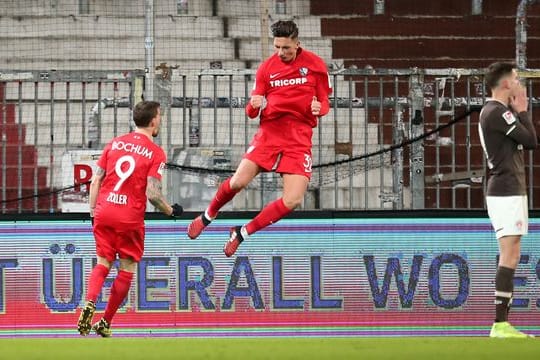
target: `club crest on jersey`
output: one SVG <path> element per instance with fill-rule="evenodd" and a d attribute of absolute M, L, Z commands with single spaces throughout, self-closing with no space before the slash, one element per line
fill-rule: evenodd
<path fill-rule="evenodd" d="M 303 76 L 307 76 L 308 72 L 308 68 L 304 67 L 301 67 L 299 70 L 300 75 Z"/>
<path fill-rule="evenodd" d="M 165 169 L 166 164 L 163 162 L 160 163 L 157 173 L 158 171 L 158 174 L 163 175 L 163 172 Z"/>
<path fill-rule="evenodd" d="M 508 125 L 512 125 L 516 120 L 516 119 L 511 111 L 505 111 L 502 116 Z"/>

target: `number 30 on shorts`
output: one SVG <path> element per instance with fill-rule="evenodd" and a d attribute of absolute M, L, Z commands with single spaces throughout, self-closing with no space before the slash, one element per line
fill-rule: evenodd
<path fill-rule="evenodd" d="M 304 167 L 304 171 L 307 173 L 311 173 L 312 171 L 312 159 L 310 155 L 308 154 L 304 154 L 304 161 L 303 165 Z"/>

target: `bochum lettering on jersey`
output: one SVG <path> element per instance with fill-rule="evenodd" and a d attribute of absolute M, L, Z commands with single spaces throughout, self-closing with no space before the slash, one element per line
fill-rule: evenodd
<path fill-rule="evenodd" d="M 113 141 L 112 146 L 112 150 L 122 150 L 130 153 L 134 153 L 149 158 L 147 159 L 152 159 L 153 152 L 149 150 L 146 147 L 139 145 L 127 142 L 128 143 L 121 141 Z"/>

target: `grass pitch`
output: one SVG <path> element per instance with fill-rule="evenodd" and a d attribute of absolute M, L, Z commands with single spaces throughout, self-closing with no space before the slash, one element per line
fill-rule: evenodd
<path fill-rule="evenodd" d="M 424 359 L 437 360 L 450 359 L 454 360 L 473 359 L 496 359 L 507 358 L 523 360 L 540 358 L 540 339 L 503 339 L 452 337 L 430 338 L 425 337 L 375 338 L 206 338 L 116 338 L 105 339 L 90 337 L 84 338 L 25 339 L 0 339 L 0 353 L 2 359 L 71 359 L 125 359 L 129 360 L 168 359 L 217 359 L 221 360 L 234 359 L 368 359 Z"/>

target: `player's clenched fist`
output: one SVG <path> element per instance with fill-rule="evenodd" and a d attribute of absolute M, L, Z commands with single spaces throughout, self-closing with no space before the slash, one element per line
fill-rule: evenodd
<path fill-rule="evenodd" d="M 314 95 L 312 101 L 311 106 L 311 110 L 312 114 L 316 116 L 320 114 L 321 106 L 321 101 L 320 103 Z"/>
<path fill-rule="evenodd" d="M 252 95 L 252 96 L 250 99 L 250 103 L 253 108 L 257 109 L 261 107 L 263 105 L 264 97 L 260 95 Z"/>

